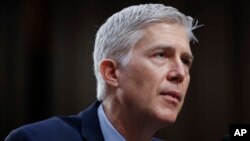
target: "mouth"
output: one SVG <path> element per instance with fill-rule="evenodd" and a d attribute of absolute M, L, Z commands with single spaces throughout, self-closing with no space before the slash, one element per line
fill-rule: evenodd
<path fill-rule="evenodd" d="M 180 93 L 175 91 L 165 91 L 167 92 L 162 92 L 159 94 L 165 97 L 169 100 L 174 102 L 177 103 L 181 102 L 182 98 Z"/>

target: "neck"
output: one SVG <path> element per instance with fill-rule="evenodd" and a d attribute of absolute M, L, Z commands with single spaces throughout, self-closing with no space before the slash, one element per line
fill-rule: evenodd
<path fill-rule="evenodd" d="M 108 97 L 103 101 L 104 111 L 108 119 L 111 123 L 116 129 L 126 140 L 131 141 L 139 141 L 137 140 L 146 141 L 150 141 L 152 138 L 154 134 L 159 128 L 159 126 L 155 125 L 152 119 L 148 118 L 147 117 L 142 115 L 134 110 L 130 108 L 128 108 L 120 103 L 119 102 L 115 97 L 111 98 Z"/>

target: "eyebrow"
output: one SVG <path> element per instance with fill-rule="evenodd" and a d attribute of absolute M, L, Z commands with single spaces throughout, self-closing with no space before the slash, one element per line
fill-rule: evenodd
<path fill-rule="evenodd" d="M 169 52 L 175 52 L 176 49 L 172 46 L 164 45 L 156 45 L 158 46 L 153 46 L 149 48 L 152 49 L 161 49 L 165 50 Z M 189 52 L 186 52 L 182 53 L 182 56 L 184 56 L 189 59 L 193 61 L 194 60 L 194 56 L 190 53 Z"/>

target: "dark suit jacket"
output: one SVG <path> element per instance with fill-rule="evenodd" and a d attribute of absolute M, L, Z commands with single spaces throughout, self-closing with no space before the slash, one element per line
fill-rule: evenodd
<path fill-rule="evenodd" d="M 104 141 L 97 113 L 97 109 L 100 104 L 100 102 L 96 102 L 93 104 L 85 110 L 77 115 L 71 116 L 64 116 L 53 117 L 46 120 L 23 126 L 17 129 L 12 131 L 6 138 L 5 141 Z M 161 141 L 158 139 L 154 138 L 153 141 Z"/>

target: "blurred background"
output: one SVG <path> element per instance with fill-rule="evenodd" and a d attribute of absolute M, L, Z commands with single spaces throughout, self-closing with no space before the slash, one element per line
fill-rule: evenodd
<path fill-rule="evenodd" d="M 195 59 L 191 72 L 191 83 L 183 109 L 176 123 L 157 133 L 157 136 L 170 141 L 220 141 L 223 135 L 228 133 L 229 124 L 236 123 L 250 123 L 250 82 L 250 3 L 245 0 L 143 0 L 22 0 L 1 0 L 0 5 L 0 140 L 4 139 L 10 131 L 22 125 L 41 120 L 56 115 L 65 115 L 76 114 L 91 104 L 96 98 L 96 84 L 92 64 L 92 54 L 95 34 L 101 24 L 114 13 L 128 6 L 141 3 L 161 3 L 175 7 L 184 13 L 198 19 L 200 23 L 206 25 L 194 31 L 200 43 L 191 45 Z"/>

